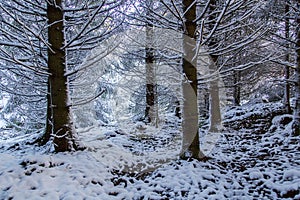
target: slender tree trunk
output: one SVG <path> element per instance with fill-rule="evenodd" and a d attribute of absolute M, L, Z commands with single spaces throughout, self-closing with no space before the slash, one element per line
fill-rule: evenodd
<path fill-rule="evenodd" d="M 208 119 L 209 117 L 209 112 L 210 102 L 209 98 L 210 94 L 209 96 L 209 91 L 208 87 L 204 86 L 206 87 L 201 88 L 203 92 L 202 91 L 203 95 L 203 106 L 202 104 L 200 111 L 199 109 L 200 115 L 201 117 L 205 119 Z"/>
<path fill-rule="evenodd" d="M 180 157 L 184 159 L 190 158 L 194 158 L 198 159 L 204 157 L 203 153 L 200 150 L 199 140 L 198 121 L 198 115 L 197 92 L 197 57 L 195 56 L 196 52 L 196 35 L 195 37 L 197 23 L 193 21 L 196 19 L 196 4 L 193 4 L 194 0 L 182 0 L 185 16 L 183 42 L 183 51 L 184 55 L 182 61 L 182 67 L 184 76 L 185 76 L 182 84 L 183 96 L 182 120 L 183 136 L 182 149 Z"/>
<path fill-rule="evenodd" d="M 156 107 L 157 101 L 157 93 L 155 75 L 155 59 L 153 46 L 154 34 L 153 25 L 149 22 L 146 26 L 146 60 L 145 58 L 146 66 L 146 101 L 145 118 L 146 122 L 152 123 L 153 124 L 157 124 L 157 105 Z"/>
<path fill-rule="evenodd" d="M 286 78 L 284 93 L 284 99 L 285 109 L 287 113 L 291 113 L 290 98 L 290 85 L 289 81 L 290 77 L 290 70 L 289 66 L 285 66 L 285 80 Z M 290 8 L 289 1 L 287 1 L 285 7 L 285 38 L 289 39 L 290 35 L 290 29 L 289 14 Z M 285 60 L 288 64 L 290 60 L 289 49 L 289 44 L 287 41 L 286 48 L 286 53 Z"/>
<path fill-rule="evenodd" d="M 233 105 L 236 106 L 240 106 L 241 104 L 241 71 L 239 70 L 234 70 L 233 73 Z M 242 56 L 236 55 L 236 57 L 234 59 L 235 63 L 239 63 L 239 62 L 242 58 Z M 238 36 L 242 36 L 242 32 L 240 29 L 237 33 Z"/>
<path fill-rule="evenodd" d="M 210 113 L 209 115 L 210 119 L 210 123 L 209 132 L 219 132 L 221 128 L 222 125 L 220 103 L 219 84 L 219 78 L 217 73 L 215 76 L 212 76 L 212 80 L 210 80 L 209 84 L 210 104 Z M 217 72 L 217 56 L 211 55 L 211 62 L 212 62 L 209 66 L 210 73 L 212 73 L 212 74 Z"/>
<path fill-rule="evenodd" d="M 217 66 L 218 56 L 214 55 L 210 55 L 211 59 L 209 66 L 209 69 L 211 74 L 215 74 L 216 75 L 212 76 L 211 80 L 209 83 L 210 104 L 210 123 L 209 132 L 219 132 L 221 128 L 222 125 L 220 105 L 219 82 L 219 76 L 217 72 L 218 71 Z M 212 31 L 214 25 L 213 23 L 217 18 L 216 14 L 212 14 L 216 8 L 216 2 L 215 0 L 211 0 L 209 8 L 210 15 L 209 20 L 212 22 L 209 26 L 210 31 Z M 209 49 L 213 49 L 216 45 L 216 39 L 212 38 L 209 44 Z"/>
<path fill-rule="evenodd" d="M 293 129 L 293 133 L 296 135 L 300 135 L 300 16 L 298 16 L 300 15 L 296 16 L 296 21 L 297 27 L 296 32 L 297 36 L 296 41 L 296 62 L 295 79 L 296 83 L 295 88 L 295 95 L 296 99 L 294 112 Z M 300 0 L 298 0 L 298 9 L 300 9 Z"/>
<path fill-rule="evenodd" d="M 233 95 L 233 105 L 238 106 L 240 106 L 241 93 L 241 89 L 240 82 L 241 76 L 240 71 L 236 71 L 235 69 L 233 76 L 234 80 Z"/>
<path fill-rule="evenodd" d="M 62 48 L 65 42 L 64 31 L 64 26 L 63 22 L 64 18 L 64 14 L 62 8 L 62 0 L 51 0 L 47 5 L 48 29 L 48 41 L 50 46 L 48 49 L 48 66 L 50 75 L 48 83 L 49 85 L 48 106 L 48 110 L 47 131 L 45 135 L 47 140 L 51 135 L 53 137 L 54 147 L 56 152 L 68 151 L 76 148 L 74 137 L 75 132 L 72 126 L 70 108 L 68 104 L 68 94 L 67 77 L 65 76 L 66 64 L 66 51 Z"/>

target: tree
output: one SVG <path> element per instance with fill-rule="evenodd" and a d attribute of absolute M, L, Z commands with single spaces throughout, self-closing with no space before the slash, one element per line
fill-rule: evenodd
<path fill-rule="evenodd" d="M 0 3 L 0 10 L 1 14 L 0 21 L 1 25 L 0 30 L 1 46 L 0 51 L 1 73 L 1 90 L 9 94 L 9 100 L 5 112 L 9 112 L 9 116 L 13 115 L 15 117 L 7 119 L 10 126 L 14 127 L 15 134 L 31 134 L 39 132 L 44 129 L 45 119 L 45 112 L 47 88 L 46 85 L 48 74 L 46 67 L 46 57 L 47 51 L 45 47 L 46 43 L 43 39 L 45 35 L 45 24 L 41 23 L 45 16 L 45 9 L 36 3 L 31 1 L 6 1 Z"/>
<path fill-rule="evenodd" d="M 162 92 L 157 90 L 163 89 L 159 83 L 159 79 L 163 79 L 160 74 L 168 68 L 166 61 L 162 55 L 166 49 L 164 45 L 168 42 L 163 39 L 168 38 L 169 40 L 172 35 L 165 36 L 168 30 L 163 30 L 156 26 L 154 12 L 160 12 L 159 1 L 148 1 L 142 0 L 135 4 L 136 10 L 130 14 L 128 23 L 132 31 L 127 31 L 131 33 L 128 40 L 123 43 L 128 43 L 126 48 L 128 52 L 126 56 L 127 61 L 126 65 L 131 65 L 131 71 L 135 71 L 139 70 L 139 75 L 142 76 L 141 79 L 145 79 L 145 91 L 135 91 L 135 99 L 138 95 L 146 99 L 144 101 L 134 102 L 139 107 L 145 107 L 142 115 L 139 119 L 156 126 L 158 126 L 159 120 L 159 111 L 162 105 L 158 100 L 164 98 L 159 96 Z M 136 64 L 134 70 L 132 67 L 132 62 L 128 62 L 128 59 L 135 59 L 139 63 L 145 65 L 145 69 L 140 69 Z M 136 48 L 129 48 L 133 44 L 137 44 Z M 168 81 L 164 80 L 164 87 Z M 133 39 L 135 41 L 129 42 L 127 41 Z M 146 105 L 140 105 L 144 103 Z M 144 52 L 141 51 L 142 48 Z M 178 109 L 177 114 L 178 116 Z"/>
<path fill-rule="evenodd" d="M 233 84 L 234 84 L 233 87 L 234 88 L 233 91 L 233 105 L 238 106 L 242 105 L 241 104 L 241 84 L 240 86 L 241 78 L 241 72 L 236 70 L 234 70 L 233 79 L 234 79 Z"/>
<path fill-rule="evenodd" d="M 146 76 L 146 100 L 145 119 L 146 121 L 157 125 L 158 121 L 157 106 L 157 91 L 155 78 L 156 76 L 155 72 L 156 68 L 155 63 L 155 54 L 153 46 L 154 46 L 154 29 L 153 25 L 151 21 L 151 17 L 149 20 L 150 10 L 153 9 L 153 1 L 149 1 L 151 2 L 146 2 L 146 10 L 147 8 L 146 15 L 146 20 L 147 18 L 146 27 L 146 45 L 145 50 Z"/>
<path fill-rule="evenodd" d="M 216 75 L 211 77 L 211 79 L 209 83 L 210 105 L 210 123 L 209 132 L 216 132 L 220 131 L 221 123 L 222 123 L 220 105 L 219 83 L 219 74 L 215 72 L 219 71 L 218 70 L 217 61 L 218 63 L 218 55 L 216 55 L 212 53 L 213 54 L 210 54 L 211 59 L 209 63 L 209 71 L 210 75 L 215 73 Z M 210 32 L 214 30 L 214 26 L 218 23 L 218 18 L 216 10 L 217 10 L 217 1 L 215 0 L 210 1 L 210 2 L 208 10 L 209 10 L 209 16 L 208 18 L 209 22 L 208 26 Z M 208 46 L 209 49 L 214 49 L 221 41 L 215 37 L 214 37 L 209 41 Z M 226 4 L 228 5 L 225 5 L 225 9 L 230 5 Z M 224 16 L 219 16 L 222 17 Z"/>
<path fill-rule="evenodd" d="M 66 44 L 64 32 L 64 13 L 63 9 L 62 0 L 54 0 L 47 3 L 48 32 L 48 40 L 49 44 L 48 53 L 48 63 L 49 73 L 48 90 L 47 103 L 48 101 L 47 110 L 47 127 L 45 137 L 46 141 L 50 139 L 51 135 L 55 136 L 53 140 L 55 149 L 58 152 L 63 151 L 67 151 L 77 147 L 77 144 L 75 142 L 75 137 L 71 117 L 71 112 L 69 103 L 67 79 L 65 75 L 67 65 L 66 58 L 66 52 L 64 49 L 64 45 Z"/>
<path fill-rule="evenodd" d="M 88 2 L 72 2 L 59 0 L 41 1 L 19 0 L 17 1 L 8 1 L 0 3 L 1 13 L 4 13 L 1 21 L 3 25 L 1 29 L 5 33 L 9 32 L 11 33 L 1 36 L 5 39 L 1 42 L 1 59 L 18 68 L 19 75 L 26 77 L 27 73 L 31 75 L 41 76 L 44 80 L 42 83 L 40 96 L 47 94 L 46 103 L 47 116 L 45 125 L 46 129 L 41 139 L 41 145 L 53 139 L 54 148 L 56 152 L 78 149 L 79 147 L 76 141 L 76 133 L 72 119 L 71 108 L 77 104 L 72 101 L 72 83 L 77 77 L 79 72 L 86 69 L 86 67 L 80 68 L 80 64 L 88 51 L 92 49 L 96 46 L 106 37 L 113 33 L 123 20 L 116 16 L 116 9 L 123 2 L 110 1 Z M 13 50 L 19 50 L 15 57 Z M 22 68 L 27 69 L 26 73 Z M 40 89 L 33 87 L 36 90 Z"/>
<path fill-rule="evenodd" d="M 291 20 L 291 11 L 290 7 L 292 1 L 288 0 L 289 1 L 278 1 L 268 2 L 265 7 L 266 11 L 270 11 L 266 14 L 270 24 L 270 32 L 268 36 L 270 41 L 272 41 L 272 44 L 278 46 L 274 49 L 276 49 L 274 59 L 271 60 L 276 64 L 278 68 L 284 67 L 284 74 L 283 81 L 284 95 L 282 100 L 285 106 L 286 113 L 291 113 L 290 97 L 291 93 L 291 82 L 290 78 L 292 62 L 291 55 L 291 51 L 293 44 L 292 37 L 292 33 L 293 27 L 290 22 Z"/>
<path fill-rule="evenodd" d="M 196 31 L 197 25 L 195 21 L 196 17 L 196 5 L 194 0 L 182 0 L 184 16 L 183 28 L 184 26 L 182 44 L 183 48 L 182 69 L 184 77 L 182 84 L 183 101 L 182 112 L 183 121 L 182 122 L 183 136 L 181 158 L 203 158 L 204 156 L 200 149 L 199 141 L 198 118 L 198 107 L 197 100 L 198 92 L 197 88 L 198 84 L 197 73 L 196 38 Z"/>
<path fill-rule="evenodd" d="M 182 51 L 176 52 L 181 58 L 182 71 L 184 76 L 182 86 L 182 113 L 183 145 L 181 153 L 181 157 L 191 157 L 198 158 L 203 157 L 199 147 L 198 118 L 198 79 L 202 81 L 210 84 L 211 103 L 210 111 L 216 118 L 211 117 L 212 125 L 210 131 L 214 132 L 218 131 L 221 124 L 220 101 L 220 95 L 219 74 L 222 73 L 221 69 L 225 71 L 241 70 L 255 64 L 248 63 L 244 65 L 229 69 L 224 70 L 224 66 L 228 64 L 236 55 L 240 51 L 250 44 L 257 40 L 263 34 L 261 22 L 257 26 L 253 26 L 256 22 L 254 18 L 255 9 L 259 7 L 259 2 L 255 1 L 227 1 L 176 1 L 174 0 L 164 1 L 157 2 L 156 6 L 159 10 L 151 9 L 153 25 L 158 28 L 174 30 L 182 34 Z M 251 30 L 242 35 L 238 39 L 232 37 L 231 33 L 246 27 Z M 210 57 L 210 62 L 205 61 L 208 54 Z M 202 71 L 197 69 L 206 69 L 209 73 Z M 196 75 L 202 74 L 199 78 Z"/>
<path fill-rule="evenodd" d="M 285 81 L 284 96 L 284 100 L 285 108 L 287 113 L 291 113 L 290 98 L 290 85 L 289 81 L 290 77 L 290 66 L 286 65 L 284 70 L 286 82 Z M 285 38 L 290 38 L 290 7 L 289 3 L 290 4 L 289 0 L 286 2 L 285 9 L 285 31 Z M 285 47 L 286 49 L 285 62 L 288 63 L 290 62 L 290 52 L 289 54 L 290 45 L 287 41 Z"/>
<path fill-rule="evenodd" d="M 299 47 L 299 0 L 289 0 L 287 1 L 274 1 L 266 3 L 266 10 L 269 11 L 268 15 L 273 28 L 269 39 L 272 43 L 272 44 L 277 46 L 276 50 L 276 54 L 275 58 L 270 60 L 280 66 L 284 66 L 284 96 L 283 100 L 285 107 L 286 112 L 289 113 L 293 112 L 294 119 L 293 122 L 293 132 L 295 135 L 299 135 L 300 114 L 299 112 L 300 108 L 299 101 Z M 290 100 L 291 86 L 295 87 L 294 88 L 294 92 L 295 104 L 293 111 L 291 109 Z M 291 68 L 295 70 L 293 76 Z"/>

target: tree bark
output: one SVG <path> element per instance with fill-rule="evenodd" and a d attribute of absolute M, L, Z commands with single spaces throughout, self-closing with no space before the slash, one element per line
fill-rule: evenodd
<path fill-rule="evenodd" d="M 284 99 L 285 109 L 287 113 L 291 113 L 290 98 L 290 85 L 289 81 L 290 77 L 290 70 L 289 66 L 285 66 L 285 72 L 284 70 L 285 75 L 286 83 L 285 81 L 284 95 Z M 289 1 L 287 1 L 285 7 L 285 38 L 288 39 L 289 39 L 290 35 L 290 27 L 289 14 L 290 8 Z M 288 64 L 290 60 L 289 49 L 290 46 L 288 42 L 286 44 L 286 51 L 285 60 Z"/>
<path fill-rule="evenodd" d="M 185 77 L 182 83 L 183 96 L 182 121 L 183 137 L 182 146 L 182 150 L 180 156 L 182 159 L 193 158 L 200 159 L 204 157 L 203 153 L 200 150 L 199 140 L 198 121 L 197 87 L 198 83 L 197 78 L 197 59 L 195 55 L 196 53 L 196 38 L 195 34 L 197 25 L 195 21 L 196 17 L 196 4 L 193 4 L 194 0 L 182 0 L 185 16 L 183 42 L 183 51 L 184 55 L 182 61 L 182 67 L 183 73 Z"/>
<path fill-rule="evenodd" d="M 52 0 L 47 3 L 48 31 L 48 40 L 49 44 L 48 53 L 48 67 L 50 75 L 48 81 L 49 87 L 47 117 L 47 129 L 45 135 L 45 139 L 50 139 L 50 135 L 53 139 L 54 147 L 56 152 L 60 152 L 72 150 L 77 148 L 74 137 L 75 132 L 72 126 L 70 106 L 68 104 L 68 92 L 67 77 L 65 76 L 66 64 L 66 52 L 63 48 L 65 43 L 64 28 L 64 14 L 62 6 L 62 0 Z"/>

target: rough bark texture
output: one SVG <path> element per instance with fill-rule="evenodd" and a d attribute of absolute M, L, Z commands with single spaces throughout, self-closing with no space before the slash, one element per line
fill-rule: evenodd
<path fill-rule="evenodd" d="M 64 14 L 62 8 L 62 0 L 56 0 L 50 1 L 47 5 L 47 14 L 49 27 L 48 28 L 48 40 L 50 47 L 48 50 L 48 66 L 50 75 L 48 82 L 49 86 L 48 105 L 48 110 L 47 131 L 45 135 L 49 140 L 50 135 L 53 136 L 54 147 L 56 152 L 68 151 L 76 148 L 74 140 L 74 132 L 70 118 L 70 108 L 68 104 L 68 94 L 67 77 L 65 76 L 66 62 L 66 53 L 63 49 L 64 42 L 64 26 L 63 22 Z"/>
<path fill-rule="evenodd" d="M 195 36 L 197 24 L 193 21 L 196 19 L 196 4 L 193 4 L 194 0 L 182 0 L 185 16 L 183 42 L 183 48 L 184 56 L 182 62 L 182 67 L 184 76 L 185 76 L 182 84 L 183 96 L 183 106 L 182 113 L 183 117 L 182 121 L 183 135 L 181 158 L 185 159 L 190 157 L 198 159 L 204 156 L 200 150 L 199 142 L 198 121 L 197 89 L 197 58 L 195 57 L 196 49 L 196 36 Z"/>
<path fill-rule="evenodd" d="M 285 85 L 284 94 L 284 100 L 285 108 L 287 113 L 291 113 L 290 98 L 290 85 L 289 81 L 286 81 Z M 285 16 L 286 14 L 285 23 L 285 38 L 289 39 L 290 35 L 290 31 L 289 12 L 290 10 L 289 5 L 289 1 L 286 2 L 285 11 Z M 286 45 L 286 50 L 287 52 L 285 58 L 285 60 L 288 64 L 290 60 L 289 49 L 289 45 L 288 41 Z M 289 66 L 286 66 L 285 69 L 285 79 L 288 80 L 290 79 L 290 71 Z"/>

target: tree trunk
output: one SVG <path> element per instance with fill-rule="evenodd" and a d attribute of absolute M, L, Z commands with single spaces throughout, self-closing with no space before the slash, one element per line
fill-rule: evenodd
<path fill-rule="evenodd" d="M 49 86 L 47 122 L 47 131 L 45 135 L 46 139 L 49 139 L 51 135 L 53 137 L 54 147 L 56 152 L 60 152 L 72 150 L 77 148 L 75 143 L 74 136 L 75 132 L 72 126 L 70 107 L 68 104 L 68 94 L 67 77 L 65 76 L 66 64 L 66 51 L 62 48 L 65 43 L 64 30 L 64 26 L 63 22 L 64 18 L 64 14 L 62 8 L 62 0 L 51 0 L 47 5 L 48 29 L 48 40 L 49 44 L 48 53 L 48 66 L 50 75 L 48 82 Z"/>
<path fill-rule="evenodd" d="M 296 81 L 295 88 L 295 95 L 296 99 L 294 112 L 293 127 L 293 134 L 296 135 L 300 135 L 300 17 L 298 14 L 296 17 L 297 30 L 296 28 L 296 38 L 296 61 L 295 80 Z M 298 0 L 298 9 L 300 9 L 299 7 L 300 5 L 300 0 Z"/>
<path fill-rule="evenodd" d="M 233 105 L 238 106 L 240 106 L 241 96 L 241 84 L 240 86 L 241 75 L 240 71 L 236 71 L 235 69 L 233 76 L 234 80 L 233 93 Z"/>
<path fill-rule="evenodd" d="M 210 81 L 209 82 L 210 105 L 210 123 L 209 132 L 219 132 L 222 126 L 221 112 L 220 108 L 220 104 L 219 83 L 219 74 L 217 73 L 218 69 L 217 66 L 218 56 L 210 54 L 211 59 L 210 61 L 209 68 L 210 74 L 214 74 L 216 75 L 212 76 Z M 211 0 L 210 4 L 209 9 L 210 14 L 209 19 L 211 22 L 209 26 L 210 31 L 212 31 L 214 26 L 213 22 L 217 20 L 217 18 L 216 14 L 212 14 L 216 8 L 216 2 L 215 0 Z M 212 38 L 208 45 L 209 46 L 209 50 L 213 49 L 216 45 L 217 42 L 215 38 Z"/>
<path fill-rule="evenodd" d="M 211 80 L 209 81 L 209 85 L 210 105 L 210 113 L 209 115 L 210 119 L 210 123 L 209 132 L 213 132 L 214 133 L 219 132 L 222 126 L 221 114 L 220 103 L 219 84 L 219 79 L 217 71 L 217 56 L 211 55 L 211 62 L 209 66 L 209 69 L 211 74 L 216 73 L 216 75 L 211 77 Z"/>
<path fill-rule="evenodd" d="M 145 118 L 146 122 L 153 124 L 157 124 L 157 93 L 155 77 L 155 59 L 153 45 L 153 41 L 154 33 L 153 26 L 151 23 L 147 23 L 146 28 L 146 50 L 145 48 L 146 54 L 146 60 L 145 58 L 146 66 L 146 101 Z"/>
<path fill-rule="evenodd" d="M 199 140 L 198 121 L 198 115 L 197 92 L 197 59 L 195 55 L 196 53 L 196 35 L 195 37 L 197 23 L 193 21 L 196 19 L 196 4 L 193 4 L 194 0 L 182 0 L 185 16 L 183 42 L 183 54 L 182 65 L 183 73 L 185 77 L 182 83 L 183 97 L 182 120 L 183 138 L 182 145 L 182 149 L 180 157 L 184 159 L 193 158 L 200 159 L 204 157 L 203 153 L 200 150 Z"/>
<path fill-rule="evenodd" d="M 290 85 L 289 81 L 290 77 L 290 71 L 289 66 L 285 66 L 285 72 L 284 70 L 285 75 L 286 83 L 285 81 L 284 95 L 284 99 L 285 109 L 287 113 L 291 113 L 290 98 Z M 288 39 L 289 39 L 290 35 L 290 31 L 289 12 L 290 8 L 289 7 L 289 1 L 287 1 L 285 7 L 285 38 Z M 287 41 L 286 46 L 286 53 L 285 60 L 288 64 L 290 60 L 289 49 L 289 44 Z"/>

